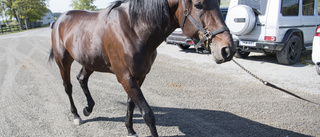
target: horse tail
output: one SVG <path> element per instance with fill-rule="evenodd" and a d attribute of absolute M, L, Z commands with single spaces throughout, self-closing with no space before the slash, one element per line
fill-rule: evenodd
<path fill-rule="evenodd" d="M 52 47 L 51 49 L 48 61 L 51 62 L 49 61 L 53 61 L 54 56 Z"/>

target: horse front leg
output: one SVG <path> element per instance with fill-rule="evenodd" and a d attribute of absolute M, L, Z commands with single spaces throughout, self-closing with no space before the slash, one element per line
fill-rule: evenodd
<path fill-rule="evenodd" d="M 94 72 L 90 70 L 85 68 L 86 67 L 82 67 L 82 68 L 77 76 L 77 78 L 82 88 L 87 100 L 87 104 L 88 106 L 83 109 L 83 112 L 85 116 L 89 116 L 91 113 L 95 104 L 95 103 L 92 97 L 88 88 L 88 80 L 90 76 L 90 75 Z"/>
<path fill-rule="evenodd" d="M 137 136 L 136 133 L 133 128 L 133 114 L 135 106 L 135 105 L 131 98 L 128 95 L 127 104 L 127 111 L 125 123 L 126 127 L 128 131 L 128 137 L 135 137 Z"/>
<path fill-rule="evenodd" d="M 149 128 L 151 133 L 153 137 L 158 137 L 158 135 L 155 124 L 156 120 L 155 119 L 154 114 L 144 97 L 140 88 L 140 86 L 135 79 L 134 79 L 130 76 L 126 76 L 128 77 L 124 77 L 121 81 L 121 83 L 128 95 L 128 108 L 126 121 L 126 125 L 129 133 L 128 135 L 135 135 L 135 133 L 132 127 L 132 118 L 134 106 L 134 104 L 138 107 L 143 117 L 145 122 Z"/>
<path fill-rule="evenodd" d="M 125 121 L 126 127 L 128 131 L 128 137 L 135 137 L 137 136 L 136 133 L 133 128 L 133 123 L 132 118 L 133 120 L 133 114 L 135 106 L 135 105 L 132 99 L 128 96 L 127 103 L 127 110 L 126 119 Z M 145 78 L 144 76 L 143 78 L 142 78 L 138 81 L 139 87 L 141 87 L 143 82 Z"/>

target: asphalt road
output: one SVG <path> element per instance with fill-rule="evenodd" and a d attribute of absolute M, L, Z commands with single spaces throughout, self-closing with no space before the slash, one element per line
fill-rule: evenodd
<path fill-rule="evenodd" d="M 177 47 L 163 43 L 158 49 L 158 56 L 142 87 L 143 93 L 155 113 L 159 136 L 216 136 L 220 137 L 237 136 L 241 137 L 248 136 L 268 136 L 287 137 L 320 136 L 320 106 L 300 100 L 280 91 L 265 86 L 239 68 L 232 62 L 216 65 L 209 54 L 196 54 L 193 49 L 182 51 Z M 89 117 L 85 117 L 80 111 L 86 104 L 85 97 L 75 77 L 80 69 L 80 64 L 74 63 L 72 67 L 72 77 L 74 101 L 84 122 L 81 126 L 75 126 L 69 109 L 70 104 L 64 90 L 57 65 L 53 62 L 47 62 L 51 45 L 49 28 L 42 28 L 23 32 L 0 36 L 0 136 L 93 136 L 126 136 L 127 134 L 124 122 L 126 110 L 125 104 L 127 96 L 113 74 L 101 73 L 94 73 L 89 80 L 89 87 L 96 104 L 93 112 Z M 304 98 L 320 103 L 320 79 L 311 63 L 310 54 L 304 55 L 300 62 L 292 66 L 279 65 L 274 57 L 261 54 L 255 54 L 246 59 L 235 59 L 260 77 L 292 92 Z M 134 116 L 134 128 L 139 136 L 146 136 L 150 135 L 149 131 L 137 109 Z"/>

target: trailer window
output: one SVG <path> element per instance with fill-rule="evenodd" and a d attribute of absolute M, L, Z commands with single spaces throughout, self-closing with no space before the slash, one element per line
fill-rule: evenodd
<path fill-rule="evenodd" d="M 320 0 L 318 0 L 318 10 L 317 8 L 318 11 L 318 15 L 320 15 Z"/>

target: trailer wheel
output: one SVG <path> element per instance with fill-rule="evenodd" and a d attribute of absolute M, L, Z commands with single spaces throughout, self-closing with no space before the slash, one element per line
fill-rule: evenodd
<path fill-rule="evenodd" d="M 179 48 L 182 48 L 180 49 L 185 50 L 189 48 L 190 46 L 189 45 L 179 44 L 178 43 Z"/>

